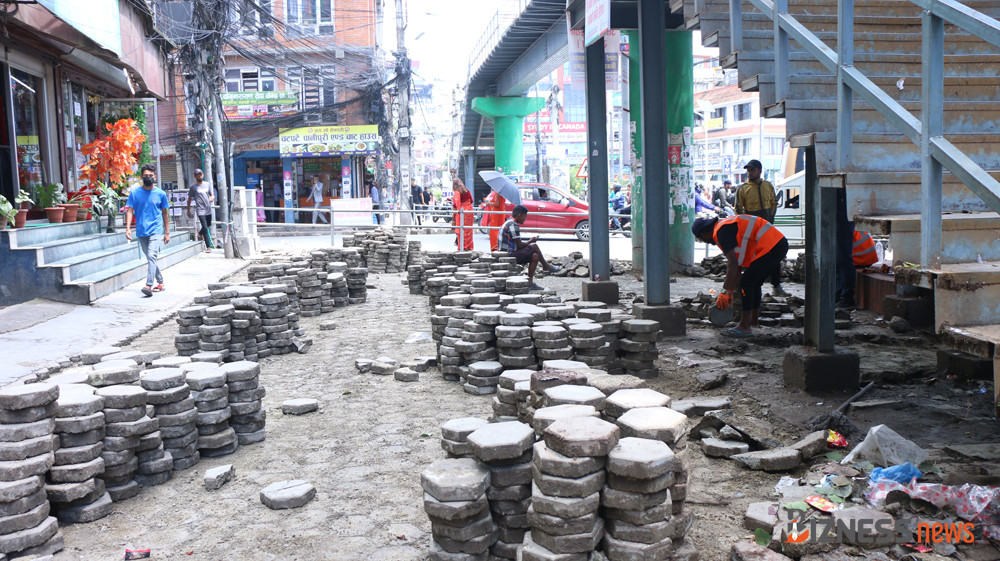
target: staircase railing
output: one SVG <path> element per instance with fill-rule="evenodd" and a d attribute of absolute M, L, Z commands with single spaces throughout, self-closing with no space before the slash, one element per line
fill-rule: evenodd
<path fill-rule="evenodd" d="M 920 148 L 922 209 L 921 216 L 921 264 L 925 267 L 939 267 L 941 262 L 943 168 L 947 169 L 993 210 L 1000 212 L 1000 183 L 962 151 L 943 136 L 944 94 L 944 22 L 1000 48 L 1000 21 L 953 0 L 907 0 L 922 10 L 922 99 L 921 118 L 915 117 L 854 66 L 854 0 L 838 0 L 837 50 L 832 49 L 788 12 L 788 0 L 747 0 L 774 23 L 775 97 L 778 104 L 783 103 L 789 90 L 789 39 L 793 39 L 836 77 L 837 95 L 836 166 L 842 172 L 846 172 L 851 158 L 853 126 L 853 97 L 856 92 L 901 133 Z M 729 0 L 731 47 L 734 53 L 742 50 L 742 17 L 741 0 Z"/>

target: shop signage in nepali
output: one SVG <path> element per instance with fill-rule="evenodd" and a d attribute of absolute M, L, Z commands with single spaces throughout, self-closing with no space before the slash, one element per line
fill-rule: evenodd
<path fill-rule="evenodd" d="M 352 156 L 365 155 L 376 155 L 379 142 L 378 125 L 360 125 L 358 126 L 328 126 L 306 127 L 285 130 L 279 133 L 279 150 L 281 158 L 290 157 Z"/>
<path fill-rule="evenodd" d="M 269 92 L 232 92 L 222 93 L 221 98 L 224 112 L 228 120 L 267 119 L 290 115 L 298 112 L 298 93 L 294 91 L 271 91 Z"/>

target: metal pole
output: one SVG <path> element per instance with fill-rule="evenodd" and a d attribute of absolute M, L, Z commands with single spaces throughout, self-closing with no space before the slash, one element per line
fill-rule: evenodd
<path fill-rule="evenodd" d="M 929 12 L 924 12 L 922 18 L 923 27 L 922 54 L 922 92 L 921 165 L 922 169 L 921 180 L 921 266 L 931 268 L 939 267 L 941 263 L 942 239 L 942 187 L 943 175 L 942 164 L 931 155 L 931 139 L 943 135 L 943 79 L 944 35 L 943 20 Z"/>
<path fill-rule="evenodd" d="M 854 27 L 853 23 L 854 11 L 854 2 L 839 2 L 838 9 L 838 60 L 837 83 L 837 119 L 836 142 L 836 169 L 843 172 L 847 170 L 850 162 L 853 139 L 853 90 L 843 81 L 844 67 L 853 66 Z"/>
<path fill-rule="evenodd" d="M 332 206 L 332 202 L 331 201 L 330 212 L 330 243 L 331 247 L 335 245 L 335 235 L 334 214 Z"/>
<path fill-rule="evenodd" d="M 591 280 L 610 281 L 609 230 L 608 191 L 608 162 L 605 63 L 605 50 L 603 38 L 586 47 L 585 51 L 587 126 L 589 168 L 588 179 L 588 199 L 590 210 L 590 236 Z"/>
<path fill-rule="evenodd" d="M 399 203 L 399 210 L 410 210 L 410 177 L 412 128 L 409 116 L 410 62 L 404 45 L 405 35 L 405 22 L 403 0 L 396 0 L 396 20 L 398 61 L 397 62 L 397 79 L 399 95 L 399 106 L 398 141 L 399 149 L 397 178 L 398 176 L 398 191 L 396 199 Z M 400 224 L 408 225 L 412 223 L 412 215 L 404 214 L 398 217 Z"/>
<path fill-rule="evenodd" d="M 788 9 L 788 0 L 774 0 L 772 17 L 774 28 L 775 83 L 775 96 L 777 104 L 787 99 L 789 78 L 789 40 L 787 32 L 781 26 L 781 16 L 787 15 Z"/>
<path fill-rule="evenodd" d="M 643 172 L 644 224 L 643 230 L 644 292 L 646 305 L 669 305 L 669 277 L 670 249 L 669 241 L 668 190 L 669 180 L 666 153 L 666 132 L 668 128 L 666 109 L 665 22 L 664 3 L 660 0 L 638 0 L 638 30 L 640 53 L 642 124 L 643 151 L 648 157 L 644 158 Z"/>

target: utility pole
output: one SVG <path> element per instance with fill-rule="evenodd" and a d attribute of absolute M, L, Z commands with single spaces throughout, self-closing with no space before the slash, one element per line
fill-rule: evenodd
<path fill-rule="evenodd" d="M 410 63 L 404 44 L 405 36 L 404 0 L 396 0 L 397 61 L 396 65 L 398 96 L 398 125 L 397 129 L 399 150 L 396 175 L 398 183 L 398 192 L 397 199 L 401 210 L 411 210 L 410 197 L 410 146 L 412 137 L 409 113 Z M 402 212 L 399 216 L 401 225 L 410 225 L 412 221 L 412 215 Z"/>

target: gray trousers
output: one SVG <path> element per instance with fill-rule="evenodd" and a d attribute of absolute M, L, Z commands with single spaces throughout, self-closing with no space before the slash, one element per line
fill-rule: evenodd
<path fill-rule="evenodd" d="M 146 237 L 137 237 L 141 252 L 146 256 L 148 265 L 147 272 L 146 286 L 154 286 L 154 278 L 157 283 L 163 283 L 163 277 L 157 262 L 159 253 L 163 244 L 163 234 L 159 234 Z"/>

